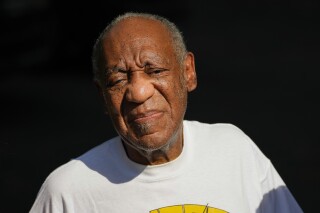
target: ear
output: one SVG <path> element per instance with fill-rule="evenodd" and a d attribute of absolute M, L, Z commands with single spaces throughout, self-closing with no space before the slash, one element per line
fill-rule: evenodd
<path fill-rule="evenodd" d="M 100 83 L 100 82 L 97 81 L 99 80 L 94 80 L 94 83 L 97 89 L 98 89 L 99 95 L 101 97 L 105 110 L 104 109 L 105 114 L 109 115 L 108 114 L 107 105 L 107 100 L 103 91 L 103 89 Z"/>
<path fill-rule="evenodd" d="M 195 65 L 194 56 L 192 52 L 188 52 L 186 58 L 185 57 L 184 68 L 184 76 L 186 81 L 188 92 L 190 92 L 194 90 L 197 86 L 197 78 L 196 74 Z"/>

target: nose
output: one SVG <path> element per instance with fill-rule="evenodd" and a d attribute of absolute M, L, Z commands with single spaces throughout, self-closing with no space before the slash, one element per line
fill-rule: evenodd
<path fill-rule="evenodd" d="M 127 87 L 126 94 L 126 99 L 131 102 L 138 103 L 142 103 L 149 99 L 149 98 L 153 96 L 155 90 L 154 86 L 149 78 L 146 73 L 142 72 L 133 72 L 131 75 L 129 83 Z"/>

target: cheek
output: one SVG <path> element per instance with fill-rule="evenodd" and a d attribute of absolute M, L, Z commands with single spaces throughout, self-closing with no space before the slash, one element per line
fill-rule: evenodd
<path fill-rule="evenodd" d="M 120 134 L 123 134 L 127 131 L 123 115 L 122 116 L 121 110 L 122 96 L 120 95 L 111 95 L 109 94 L 108 102 L 107 105 L 109 116 L 114 126 L 116 131 Z"/>
<path fill-rule="evenodd" d="M 176 111 L 181 112 L 179 111 L 184 111 L 185 106 L 186 108 L 187 92 L 187 88 L 185 85 L 184 80 L 180 78 L 180 76 L 176 75 L 178 76 L 173 76 L 172 78 L 160 81 L 159 82 L 158 86 L 158 90 L 168 103 L 173 111 L 173 113 L 177 113 Z"/>
<path fill-rule="evenodd" d="M 183 76 L 184 75 L 176 75 L 174 79 L 172 80 L 171 84 L 173 85 L 173 89 L 172 93 L 174 94 L 174 99 L 181 103 L 179 104 L 182 105 L 183 105 L 185 98 L 186 100 L 187 93 L 187 89 L 186 82 Z"/>
<path fill-rule="evenodd" d="M 106 104 L 108 109 L 108 112 L 114 117 L 119 115 L 120 114 L 120 110 L 122 101 L 122 95 L 117 94 L 117 95 L 114 94 L 109 92 L 106 96 L 107 96 Z"/>

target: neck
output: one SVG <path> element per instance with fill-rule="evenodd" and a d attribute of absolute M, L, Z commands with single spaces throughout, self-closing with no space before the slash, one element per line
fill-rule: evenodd
<path fill-rule="evenodd" d="M 175 159 L 181 154 L 183 147 L 183 134 L 182 127 L 180 132 L 170 141 L 164 146 L 158 149 L 150 151 L 143 150 L 137 149 L 133 147 L 127 143 L 123 141 L 122 142 L 128 157 L 133 161 L 140 164 L 147 165 L 157 165 L 166 163 L 171 161 Z"/>

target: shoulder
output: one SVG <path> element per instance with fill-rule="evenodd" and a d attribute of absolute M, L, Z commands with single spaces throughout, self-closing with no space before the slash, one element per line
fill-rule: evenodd
<path fill-rule="evenodd" d="M 254 161 L 259 164 L 263 164 L 264 170 L 268 167 L 269 160 L 263 153 L 260 149 L 248 135 L 238 127 L 236 125 L 228 123 L 214 123 L 212 124 L 195 121 L 184 121 L 185 132 L 187 136 L 191 143 L 195 143 L 197 145 L 191 145 L 196 149 L 203 153 L 208 152 L 213 152 L 217 155 L 222 155 L 226 158 L 233 159 L 241 161 L 246 160 L 250 161 Z"/>
<path fill-rule="evenodd" d="M 59 196 L 65 192 L 70 190 L 72 188 L 76 188 L 75 184 L 83 174 L 86 170 L 86 168 L 84 164 L 80 161 L 76 160 L 72 160 L 60 166 L 51 172 L 47 177 L 42 185 L 41 189 L 40 190 L 40 194 L 43 193 L 43 194 L 55 197 L 55 196 Z"/>
<path fill-rule="evenodd" d="M 228 140 L 230 144 L 231 143 L 252 143 L 251 139 L 238 127 L 233 124 L 229 123 L 205 123 L 197 121 L 191 121 L 185 120 L 184 123 L 184 127 L 186 130 L 186 132 L 190 133 L 190 135 L 194 137 L 207 139 L 209 137 L 211 142 L 212 141 L 220 139 Z"/>
<path fill-rule="evenodd" d="M 73 172 L 82 166 L 76 161 L 72 160 L 72 161 L 60 166 L 50 173 L 43 183 L 39 191 L 31 209 L 30 212 L 63 212 L 63 207 L 60 201 L 64 199 L 64 197 L 70 190 L 70 188 L 75 187 L 72 183 L 72 180 L 77 177 L 77 173 Z"/>
<path fill-rule="evenodd" d="M 184 120 L 184 125 L 187 126 L 189 127 L 187 128 L 196 128 L 200 130 L 200 129 L 205 130 L 210 130 L 214 129 L 219 130 L 227 130 L 238 131 L 243 132 L 238 127 L 233 124 L 229 123 L 206 123 L 194 120 Z"/>
<path fill-rule="evenodd" d="M 82 185 L 87 184 L 87 179 L 97 178 L 97 172 L 94 172 L 93 167 L 98 165 L 102 162 L 108 162 L 108 153 L 116 141 L 116 137 L 91 149 L 77 158 L 73 159 L 66 163 L 58 167 L 50 173 L 42 185 L 42 189 L 53 194 L 58 193 L 63 193 L 67 191 L 75 190 Z"/>
<path fill-rule="evenodd" d="M 42 209 L 54 209 L 50 212 L 62 212 L 65 207 L 66 202 L 76 198 L 74 197 L 77 196 L 87 194 L 100 187 L 101 183 L 106 183 L 105 179 L 98 170 L 102 165 L 106 165 L 110 157 L 110 153 L 113 153 L 118 145 L 114 145 L 118 142 L 117 137 L 96 146 L 79 157 L 71 160 L 68 162 L 58 167 L 49 174 L 43 183 L 37 195 L 36 199 L 30 212 L 46 212 Z M 62 205 L 61 200 L 64 200 Z"/>

